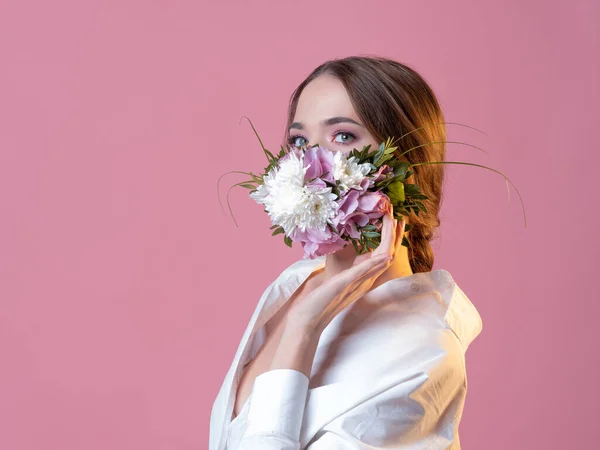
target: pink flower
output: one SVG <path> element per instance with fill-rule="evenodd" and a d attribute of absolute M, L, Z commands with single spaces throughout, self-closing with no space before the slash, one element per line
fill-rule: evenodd
<path fill-rule="evenodd" d="M 369 177 L 364 177 L 366 178 L 363 178 L 357 188 L 359 191 L 366 191 L 366 190 L 374 185 L 374 183 L 373 179 Z"/>
<path fill-rule="evenodd" d="M 346 234 L 353 238 L 357 239 L 361 236 L 356 226 L 365 226 L 369 221 L 369 217 L 361 211 L 357 211 L 359 204 L 359 199 L 361 195 L 361 191 L 352 189 L 345 196 L 338 200 L 340 206 L 338 210 L 338 213 L 332 221 L 337 231 L 341 234 Z"/>
<path fill-rule="evenodd" d="M 279 165 L 283 162 L 290 158 L 293 153 L 296 157 L 300 158 L 302 154 L 301 150 L 295 147 L 291 147 L 287 153 L 277 161 Z"/>
<path fill-rule="evenodd" d="M 380 166 L 377 172 L 372 173 L 371 176 L 374 183 L 384 180 L 393 176 L 393 168 L 389 166 L 384 164 L 385 165 Z"/>
<path fill-rule="evenodd" d="M 301 242 L 304 250 L 304 259 L 308 258 L 312 259 L 335 252 L 346 246 L 348 242 L 334 232 L 328 227 L 323 230 L 309 228 L 304 231 L 296 230 L 292 238 L 294 241 Z"/>
<path fill-rule="evenodd" d="M 343 235 L 347 235 L 355 239 L 360 239 L 360 234 L 358 228 L 374 222 L 385 214 L 385 213 L 391 206 L 389 199 L 386 195 L 378 191 L 372 192 L 362 192 L 358 190 L 351 189 L 348 194 L 338 200 L 340 204 L 337 215 L 332 221 L 339 233 Z"/>
<path fill-rule="evenodd" d="M 334 162 L 333 152 L 321 146 L 316 147 L 310 147 L 305 150 L 304 161 L 304 168 L 308 167 L 305 176 L 305 181 L 316 177 L 319 177 L 323 180 L 333 183 L 334 181 L 332 170 Z"/>
<path fill-rule="evenodd" d="M 391 203 L 388 196 L 378 191 L 372 191 L 365 193 L 358 198 L 358 205 L 357 210 L 366 214 L 367 214 L 370 219 L 374 219 L 382 217 L 391 207 Z"/>

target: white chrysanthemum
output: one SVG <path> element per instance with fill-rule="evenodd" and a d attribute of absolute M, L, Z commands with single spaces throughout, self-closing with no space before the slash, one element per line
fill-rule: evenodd
<path fill-rule="evenodd" d="M 361 164 L 358 163 L 354 155 L 347 159 L 343 152 L 334 152 L 334 162 L 332 170 L 333 176 L 338 183 L 339 188 L 345 191 L 354 187 L 358 187 L 363 179 L 371 170 L 371 166 L 365 163 Z"/>
<path fill-rule="evenodd" d="M 336 194 L 332 193 L 331 187 L 323 187 L 315 184 L 307 186 L 304 185 L 304 179 L 307 168 L 303 167 L 303 154 L 297 155 L 293 152 L 288 158 L 280 163 L 278 168 L 272 169 L 263 179 L 263 184 L 259 185 L 256 191 L 249 195 L 259 203 L 264 204 L 273 224 L 282 226 L 286 234 L 291 235 L 298 227 L 302 232 L 308 228 L 325 229 L 328 220 L 334 217 L 339 207 Z"/>
<path fill-rule="evenodd" d="M 278 168 L 274 166 L 263 178 L 263 184 L 258 185 L 257 189 L 249 194 L 252 199 L 261 204 L 265 205 L 268 198 L 276 182 L 276 176 L 278 172 Z"/>
<path fill-rule="evenodd" d="M 294 230 L 297 226 L 302 232 L 309 228 L 323 230 L 326 228 L 327 224 L 337 213 L 339 205 L 336 201 L 337 195 L 333 193 L 331 187 L 325 187 L 317 185 L 305 186 L 303 194 L 299 202 L 297 203 L 292 216 L 288 220 L 286 224 L 290 230 Z"/>
<path fill-rule="evenodd" d="M 303 186 L 305 174 L 309 167 L 304 168 L 304 152 L 290 152 L 286 159 L 280 162 L 277 177 L 279 183 L 289 183 L 298 186 Z"/>

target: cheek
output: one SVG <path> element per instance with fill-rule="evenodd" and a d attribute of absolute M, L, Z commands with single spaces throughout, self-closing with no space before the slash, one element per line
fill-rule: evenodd
<path fill-rule="evenodd" d="M 374 143 L 377 141 L 371 139 L 367 139 L 361 138 L 363 139 L 357 139 L 356 141 L 352 142 L 343 149 L 344 153 L 347 153 L 355 149 L 359 150 L 357 151 L 362 151 L 365 146 L 370 145 L 369 152 L 370 153 L 374 151 L 378 148 L 379 144 Z"/>

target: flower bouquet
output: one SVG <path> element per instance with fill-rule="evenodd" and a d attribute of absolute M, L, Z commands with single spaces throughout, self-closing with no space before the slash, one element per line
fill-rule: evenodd
<path fill-rule="evenodd" d="M 428 197 L 422 194 L 416 184 L 407 183 L 407 179 L 413 174 L 411 167 L 424 164 L 457 163 L 489 168 L 475 164 L 459 162 L 430 162 L 411 164 L 398 158 L 412 149 L 398 155 L 394 142 L 390 137 L 372 152 L 369 144 L 361 150 L 354 149 L 347 153 L 332 151 L 320 145 L 284 148 L 276 155 L 267 150 L 250 122 L 267 158 L 268 164 L 261 175 L 244 172 L 252 179 L 235 184 L 250 189 L 250 198 L 263 205 L 271 220 L 274 235 L 283 234 L 285 243 L 291 247 L 293 242 L 302 243 L 305 258 L 313 258 L 332 253 L 352 243 L 357 254 L 369 252 L 380 244 L 382 222 L 381 217 L 391 208 L 395 219 L 413 212 L 418 215 L 420 211 L 427 212 L 423 203 Z M 402 245 L 409 247 L 409 241 L 403 236 Z M 411 230 L 411 224 L 406 224 L 405 231 Z"/>

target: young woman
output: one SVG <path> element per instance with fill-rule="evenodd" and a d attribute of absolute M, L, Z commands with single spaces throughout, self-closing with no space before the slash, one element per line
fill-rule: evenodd
<path fill-rule="evenodd" d="M 440 224 L 438 215 L 442 198 L 444 164 L 415 166 L 410 182 L 416 184 L 429 199 L 424 201 L 427 211 L 398 222 L 390 211 L 384 216 L 381 243 L 374 251 L 358 256 L 351 244 L 329 255 L 294 262 L 265 290 L 243 337 L 231 367 L 213 406 L 210 425 L 210 450 L 241 450 L 460 449 L 458 430 L 467 388 L 465 355 L 468 346 L 482 330 L 481 316 L 446 269 L 431 270 L 435 258 L 429 243 Z M 333 150 L 348 151 L 370 144 L 373 149 L 388 137 L 403 137 L 398 143 L 400 151 L 426 144 L 404 155 L 410 163 L 445 160 L 443 115 L 431 88 L 416 71 L 396 61 L 379 57 L 349 57 L 331 60 L 317 67 L 292 94 L 285 134 L 286 145 L 297 146 L 320 144 Z M 410 241 L 410 250 L 401 245 L 403 234 Z M 410 232 L 405 233 L 405 221 L 413 224 Z"/>

